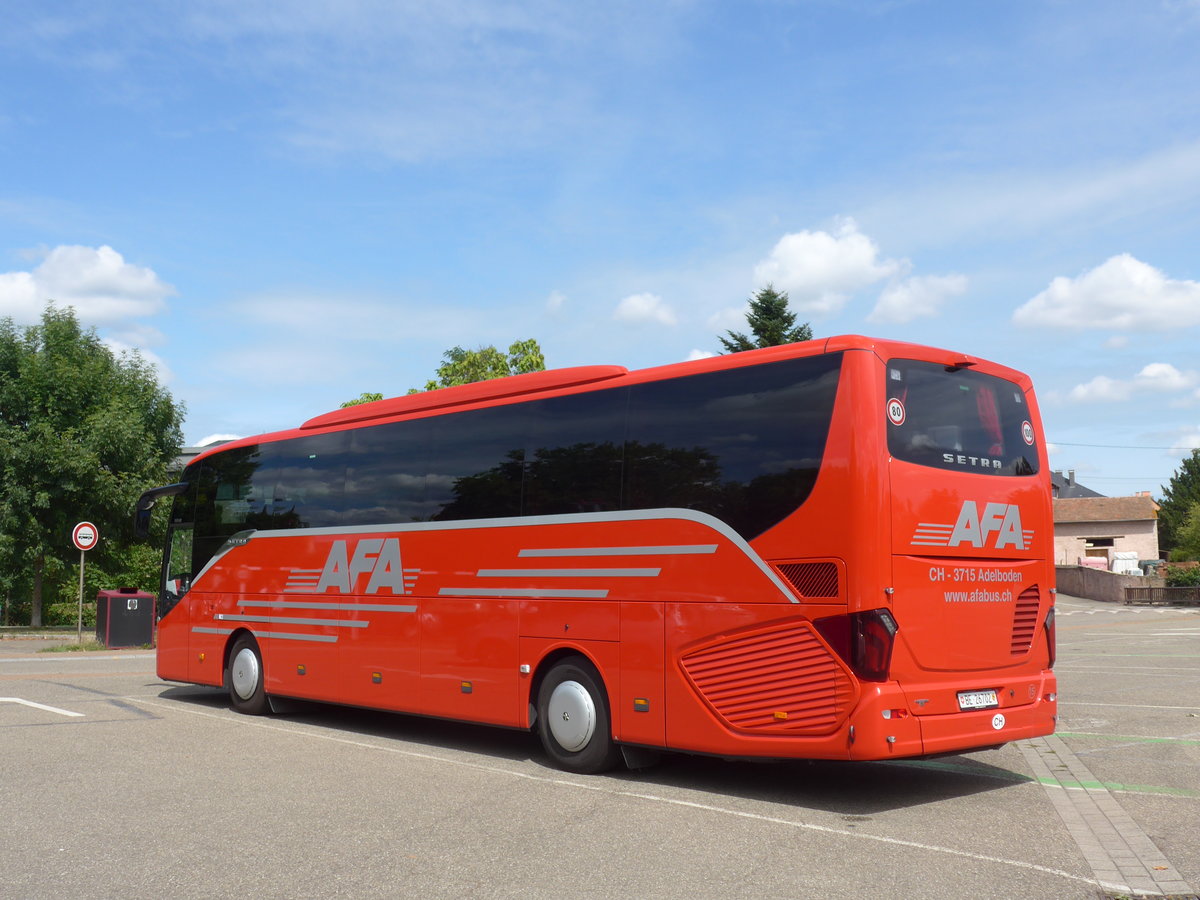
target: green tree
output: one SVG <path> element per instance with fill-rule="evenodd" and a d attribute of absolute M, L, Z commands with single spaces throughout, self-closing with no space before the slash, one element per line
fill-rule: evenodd
<path fill-rule="evenodd" d="M 158 383 L 151 365 L 137 353 L 113 354 L 93 330 L 82 330 L 72 309 L 61 310 L 50 305 L 36 325 L 18 328 L 10 318 L 0 320 L 0 571 L 28 586 L 30 625 L 41 626 L 44 588 L 49 570 L 78 564 L 78 552 L 70 545 L 71 526 L 85 518 L 98 524 L 102 541 L 87 557 L 114 572 L 145 569 L 146 562 L 127 546 L 132 537 L 132 508 L 142 490 L 166 480 L 167 466 L 180 451 L 183 410 Z"/>
<path fill-rule="evenodd" d="M 1158 502 L 1160 506 L 1158 517 L 1159 543 L 1161 550 L 1168 551 L 1173 549 L 1180 543 L 1180 536 L 1192 507 L 1200 501 L 1200 449 L 1193 449 L 1189 455 L 1183 459 L 1179 468 L 1172 477 L 1168 486 L 1163 487 L 1162 497 Z"/>
<path fill-rule="evenodd" d="M 1200 501 L 1190 506 L 1183 520 L 1182 524 L 1174 533 L 1174 544 L 1169 553 L 1169 560 L 1174 561 L 1200 560 Z"/>
<path fill-rule="evenodd" d="M 340 408 L 346 408 L 370 402 L 374 402 L 384 399 L 384 394 L 375 392 L 363 392 L 357 398 L 340 403 Z"/>
<path fill-rule="evenodd" d="M 494 346 L 481 347 L 475 350 L 466 350 L 457 345 L 443 353 L 443 362 L 437 369 L 437 379 L 428 381 L 424 387 L 425 391 L 497 378 L 546 370 L 543 353 L 535 338 L 513 342 L 505 355 Z M 410 389 L 409 393 L 418 393 L 418 389 Z"/>
<path fill-rule="evenodd" d="M 777 291 L 769 284 L 750 298 L 750 309 L 746 316 L 753 338 L 732 330 L 727 332 L 727 337 L 718 337 L 727 352 L 737 352 L 813 339 L 813 334 L 809 323 L 796 325 L 797 315 L 788 309 L 788 295 L 786 291 Z"/>

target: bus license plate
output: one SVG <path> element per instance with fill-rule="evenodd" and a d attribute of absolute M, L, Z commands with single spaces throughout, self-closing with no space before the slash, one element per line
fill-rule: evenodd
<path fill-rule="evenodd" d="M 959 705 L 961 711 L 992 708 L 999 706 L 996 689 L 977 691 L 965 691 L 957 693 Z"/>

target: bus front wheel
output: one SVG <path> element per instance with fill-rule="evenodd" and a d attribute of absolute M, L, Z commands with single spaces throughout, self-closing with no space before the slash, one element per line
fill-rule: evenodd
<path fill-rule="evenodd" d="M 262 660 L 257 643 L 253 637 L 244 633 L 235 642 L 230 653 L 227 679 L 229 687 L 231 704 L 234 710 L 249 715 L 263 715 L 267 709 L 267 699 L 264 686 Z"/>
<path fill-rule="evenodd" d="M 589 662 L 580 657 L 572 657 L 555 664 L 542 681 L 538 694 L 537 728 L 544 748 L 556 767 L 583 774 L 594 774 L 614 768 L 620 757 L 619 750 L 612 740 L 608 700 L 599 674 Z"/>

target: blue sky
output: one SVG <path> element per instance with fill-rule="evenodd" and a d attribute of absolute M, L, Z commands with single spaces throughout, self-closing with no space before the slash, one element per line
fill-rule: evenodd
<path fill-rule="evenodd" d="M 187 3 L 6 1 L 0 17 L 0 314 L 34 322 L 48 299 L 71 305 L 115 347 L 140 347 L 187 410 L 186 439 L 287 428 L 369 390 L 395 395 L 430 378 L 444 350 L 537 338 L 551 367 L 603 363 L 642 368 L 719 350 L 718 333 L 743 326 L 746 298 L 768 280 L 789 292 L 793 307 L 819 336 L 853 332 L 951 347 L 1029 371 L 1040 394 L 1053 465 L 1107 495 L 1160 490 L 1200 431 L 1200 0 L 969 2 L 962 0 L 778 0 L 570 3 L 197 0 Z"/>

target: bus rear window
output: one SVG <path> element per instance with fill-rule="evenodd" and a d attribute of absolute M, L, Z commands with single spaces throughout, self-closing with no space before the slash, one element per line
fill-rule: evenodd
<path fill-rule="evenodd" d="M 1023 390 L 1016 384 L 966 368 L 954 369 L 924 361 L 890 360 L 886 366 L 889 451 L 894 458 L 937 468 L 1005 476 L 1026 476 L 1038 472 L 1037 438 Z"/>

